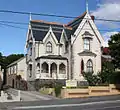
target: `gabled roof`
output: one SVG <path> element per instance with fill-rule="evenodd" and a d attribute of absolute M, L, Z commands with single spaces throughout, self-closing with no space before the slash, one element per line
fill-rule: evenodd
<path fill-rule="evenodd" d="M 19 59 L 8 65 L 7 68 L 11 67 L 11 66 L 15 65 L 19 62 L 25 58 L 27 57 L 25 56 L 23 57 L 22 57 Z"/>
<path fill-rule="evenodd" d="M 33 35 L 33 36 L 35 39 L 35 41 L 42 41 L 47 33 L 48 33 L 50 27 L 51 25 L 52 30 L 56 37 L 59 43 L 61 35 L 64 28 L 66 34 L 68 38 L 69 39 L 70 39 L 72 34 L 74 34 L 75 30 L 76 30 L 86 14 L 86 12 L 84 13 L 80 16 L 76 18 L 72 21 L 67 24 L 62 24 L 54 22 L 48 22 L 40 20 L 31 20 L 30 23 Z"/>
<path fill-rule="evenodd" d="M 85 12 L 80 16 L 79 16 L 73 20 L 68 23 L 67 26 L 71 26 L 73 28 L 72 31 L 73 34 L 78 27 L 81 22 L 85 16 L 87 12 Z"/>
<path fill-rule="evenodd" d="M 53 22 L 48 22 L 37 20 L 32 20 L 31 22 L 30 20 L 31 28 L 33 33 L 33 37 L 34 37 L 36 41 L 40 41 L 43 40 L 43 39 L 48 32 L 51 25 L 52 30 L 56 37 L 59 42 L 60 40 L 60 39 L 63 29 L 67 30 L 71 30 L 72 28 L 66 25 Z"/>

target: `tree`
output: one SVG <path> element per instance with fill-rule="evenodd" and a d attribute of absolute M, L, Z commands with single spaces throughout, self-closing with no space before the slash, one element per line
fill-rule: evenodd
<path fill-rule="evenodd" d="M 7 66 L 13 62 L 21 58 L 22 57 L 24 57 L 24 54 L 12 54 L 8 56 L 7 56 L 4 61 L 4 62 L 6 65 Z"/>
<path fill-rule="evenodd" d="M 111 36 L 109 41 L 108 42 L 110 50 L 110 54 L 113 59 L 113 61 L 115 68 L 119 68 L 120 70 L 120 33 L 116 34 Z"/>

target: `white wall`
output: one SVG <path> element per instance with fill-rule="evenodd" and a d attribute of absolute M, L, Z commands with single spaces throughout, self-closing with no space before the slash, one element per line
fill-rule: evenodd
<path fill-rule="evenodd" d="M 39 51 L 39 58 L 41 56 L 54 55 L 59 55 L 59 51 L 58 53 L 59 48 L 58 50 L 59 45 L 57 45 L 52 36 L 51 34 L 49 37 L 47 37 L 46 41 L 44 43 L 40 43 L 38 48 L 38 42 L 36 45 L 36 58 L 38 57 L 38 53 Z M 52 53 L 46 53 L 46 44 L 50 41 L 52 44 Z M 40 50 L 38 50 L 38 49 L 39 49 Z"/>
<path fill-rule="evenodd" d="M 17 63 L 17 75 L 21 75 L 21 77 L 25 80 L 27 80 L 27 67 L 26 62 L 26 58 L 25 56 L 22 60 Z"/>
<path fill-rule="evenodd" d="M 82 80 L 82 76 L 80 68 L 81 60 L 83 59 L 85 67 L 84 68 L 86 71 L 86 64 L 89 59 L 91 59 L 93 63 L 93 70 L 95 74 L 100 71 L 101 71 L 101 45 L 95 33 L 93 32 L 96 30 L 93 31 L 89 24 L 90 23 L 85 23 L 82 30 L 81 29 L 80 25 L 77 30 L 75 38 L 72 39 L 74 39 L 73 43 L 72 47 L 73 46 L 73 70 L 74 79 Z M 93 37 L 91 41 L 91 52 L 95 53 L 97 55 L 96 57 L 92 56 L 81 56 L 77 54 L 84 51 L 83 42 L 84 44 L 82 36 L 85 32 L 86 31 L 90 32 L 93 36 L 91 37 Z"/>

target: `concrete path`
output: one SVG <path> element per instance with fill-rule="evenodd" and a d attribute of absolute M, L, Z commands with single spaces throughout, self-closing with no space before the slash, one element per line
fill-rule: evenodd
<path fill-rule="evenodd" d="M 32 101 L 45 100 L 50 100 L 59 99 L 57 98 L 52 96 L 46 95 L 44 95 L 38 92 L 34 91 L 22 91 L 20 92 L 22 101 Z"/>

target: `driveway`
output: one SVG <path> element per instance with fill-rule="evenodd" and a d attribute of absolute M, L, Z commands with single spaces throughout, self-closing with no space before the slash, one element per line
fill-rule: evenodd
<path fill-rule="evenodd" d="M 24 101 L 32 101 L 45 100 L 50 100 L 59 99 L 57 98 L 49 95 L 45 95 L 35 91 L 22 91 L 20 92 L 21 96 L 21 100 Z"/>

